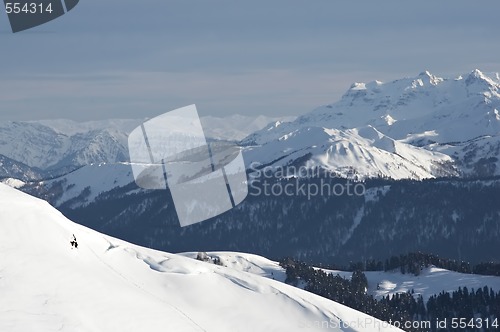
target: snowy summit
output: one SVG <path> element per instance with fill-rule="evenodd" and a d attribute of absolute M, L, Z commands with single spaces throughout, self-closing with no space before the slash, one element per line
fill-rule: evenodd
<path fill-rule="evenodd" d="M 307 159 L 309 167 L 321 167 L 344 176 L 353 176 L 358 178 L 377 177 L 387 177 L 397 179 L 409 178 L 418 179 L 445 176 L 491 176 L 500 174 L 500 165 L 497 157 L 500 146 L 500 83 L 498 74 L 488 76 L 477 69 L 466 75 L 461 75 L 456 78 L 442 78 L 425 71 L 416 76 L 385 83 L 378 81 L 367 83 L 354 83 L 338 102 L 320 107 L 292 121 L 269 126 L 248 136 L 243 142 L 247 147 L 248 160 L 257 160 L 265 165 L 282 166 Z"/>

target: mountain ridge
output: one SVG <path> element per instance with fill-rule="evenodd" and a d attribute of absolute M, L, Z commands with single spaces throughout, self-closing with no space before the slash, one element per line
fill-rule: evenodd
<path fill-rule="evenodd" d="M 96 121 L 79 122 L 65 119 L 56 119 L 54 120 L 22 121 L 8 121 L 0 122 L 0 154 L 11 159 L 42 171 L 50 171 L 49 177 L 66 173 L 82 166 L 98 163 L 117 163 L 129 161 L 127 141 L 128 134 L 135 128 L 141 124 L 146 119 L 115 119 Z M 269 123 L 284 119 L 293 119 L 293 117 L 277 117 L 232 115 L 228 117 L 215 117 L 211 116 L 201 117 L 207 139 L 212 140 L 238 140 L 252 132 L 263 127 Z"/>
<path fill-rule="evenodd" d="M 500 134 L 500 83 L 476 69 L 464 77 L 460 75 L 457 79 L 440 78 L 426 71 L 415 77 L 404 78 L 385 83 L 378 81 L 367 83 L 354 83 L 338 102 L 319 107 L 308 113 L 298 117 L 295 121 L 274 124 L 252 134 L 242 140 L 242 144 L 252 151 L 252 158 L 266 164 L 273 164 L 273 160 L 282 160 L 293 147 L 293 143 L 286 141 L 291 137 L 295 137 L 295 141 L 310 141 L 310 146 L 321 145 L 321 141 L 316 142 L 308 137 L 307 132 L 319 128 L 341 131 L 374 129 L 396 142 L 419 149 L 438 153 L 434 164 L 439 164 L 439 160 L 450 158 L 455 169 L 451 171 L 449 163 L 442 168 L 438 167 L 423 177 L 437 177 L 454 173 L 458 176 L 474 176 L 474 166 L 461 167 L 465 164 L 473 164 L 466 160 L 466 154 L 475 147 L 477 158 L 474 162 L 479 163 L 489 160 L 478 153 L 485 149 L 485 145 L 494 145 L 493 149 L 500 149 L 497 138 Z M 500 169 L 497 161 L 490 159 L 490 175 L 500 175 Z M 331 169 L 342 167 L 342 163 L 325 162 L 315 166 Z M 396 178 L 393 174 L 379 167 L 380 175 Z M 462 150 L 445 148 L 453 144 L 465 146 Z M 315 156 L 324 153 L 333 146 L 325 145 Z M 476 140 L 475 146 L 466 144 L 479 137 L 483 138 L 480 145 Z M 371 177 L 374 171 L 362 172 L 360 177 Z M 380 146 L 372 146 L 371 153 L 376 153 Z M 412 178 L 420 178 L 408 173 L 401 177 Z M 353 167 L 363 168 L 363 163 L 354 163 Z M 282 163 L 275 163 L 274 167 L 283 167 Z M 297 159 L 306 156 L 302 153 Z M 272 154 L 273 159 L 265 157 Z M 314 152 L 310 160 L 315 158 Z M 386 161 L 391 165 L 391 159 Z M 288 158 L 288 162 L 294 162 Z"/>

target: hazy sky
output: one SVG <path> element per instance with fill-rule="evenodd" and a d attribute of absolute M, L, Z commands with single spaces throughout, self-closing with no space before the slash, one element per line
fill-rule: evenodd
<path fill-rule="evenodd" d="M 500 1 L 413 1 L 255 0 L 251 1 L 193 0 L 82 0 L 76 8 L 59 19 L 29 31 L 12 34 L 5 13 L 0 13 L 0 120 L 17 120 L 59 118 L 82 120 L 110 118 L 139 118 L 157 115 L 195 102 L 201 115 L 257 114 L 278 115 L 294 115 L 307 112 L 319 105 L 336 101 L 354 81 L 390 80 L 406 76 L 414 76 L 426 69 L 437 75 L 453 77 L 477 68 L 487 72 L 500 71 Z"/>

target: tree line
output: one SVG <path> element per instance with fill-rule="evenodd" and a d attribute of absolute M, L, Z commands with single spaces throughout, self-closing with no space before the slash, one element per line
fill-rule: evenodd
<path fill-rule="evenodd" d="M 451 271 L 462 273 L 495 276 L 500 276 L 500 263 L 492 262 L 484 262 L 476 264 L 472 264 L 468 262 L 439 257 L 438 255 L 420 252 L 413 252 L 406 254 L 402 254 L 398 256 L 392 256 L 384 261 L 376 260 L 368 260 L 361 262 L 351 263 L 347 266 L 331 265 L 318 265 L 323 268 L 340 270 L 353 272 L 357 270 L 368 271 L 391 271 L 399 269 L 402 274 L 413 274 L 417 277 L 423 269 L 433 266 Z"/>
<path fill-rule="evenodd" d="M 428 321 L 433 322 L 446 319 L 450 322 L 458 317 L 471 324 L 459 330 L 464 331 L 497 331 L 500 327 L 500 291 L 496 292 L 491 288 L 485 287 L 475 290 L 464 287 L 452 292 L 444 292 L 431 296 L 426 302 L 420 294 L 416 295 L 413 291 L 405 293 L 400 293 L 376 299 L 371 295 L 367 294 L 368 282 L 365 274 L 360 270 L 354 270 L 350 280 L 341 277 L 298 261 L 288 258 L 282 260 L 280 264 L 286 271 L 287 276 L 286 283 L 304 288 L 305 290 L 345 305 L 379 319 L 387 322 L 391 321 L 394 325 L 417 321 L 424 322 Z M 421 327 L 405 328 L 406 331 L 457 331 L 449 323 L 446 329 L 439 328 L 435 324 L 431 324 L 430 328 L 422 329 Z M 480 329 L 478 322 L 483 322 Z M 486 328 L 485 321 L 490 322 Z"/>

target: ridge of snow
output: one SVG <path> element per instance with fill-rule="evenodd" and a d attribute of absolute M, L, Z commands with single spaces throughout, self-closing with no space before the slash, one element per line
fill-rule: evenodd
<path fill-rule="evenodd" d="M 0 182 L 10 187 L 17 189 L 22 187 L 26 184 L 24 181 L 17 179 L 11 178 L 7 178 L 0 181 Z"/>
<path fill-rule="evenodd" d="M 490 287 L 495 291 L 500 291 L 500 277 L 494 276 L 487 276 L 471 274 L 465 274 L 431 266 L 422 270 L 419 276 L 411 274 L 403 274 L 398 271 L 362 271 L 367 276 L 368 284 L 368 294 L 373 296 L 377 299 L 390 295 L 391 296 L 398 293 L 404 293 L 414 290 L 414 296 L 422 295 L 426 302 L 433 295 L 437 295 L 443 291 L 448 292 L 456 291 L 460 287 L 467 287 L 469 290 L 473 288 L 476 290 L 485 286 Z M 242 271 L 248 272 L 284 282 L 286 278 L 286 271 L 276 262 L 257 255 L 232 252 L 208 252 L 207 254 L 212 257 L 218 257 L 224 265 Z M 336 270 L 321 269 L 324 271 L 347 279 L 351 278 L 352 272 Z M 183 253 L 182 255 L 187 257 L 196 258 L 196 253 Z"/>
<path fill-rule="evenodd" d="M 305 167 L 312 168 L 319 167 L 338 174 L 343 177 L 362 179 L 368 177 L 388 177 L 396 179 L 411 178 L 421 179 L 435 177 L 435 168 L 452 161 L 450 157 L 442 153 L 430 151 L 407 144 L 393 140 L 380 132 L 372 126 L 343 130 L 314 127 L 304 127 L 261 146 L 249 147 L 244 150 L 245 159 L 249 164 L 253 161 L 258 161 L 263 164 L 275 167 L 285 167 L 298 159 L 311 155 Z"/>

